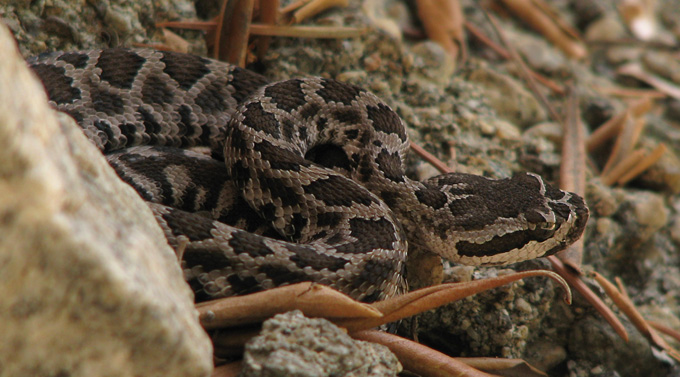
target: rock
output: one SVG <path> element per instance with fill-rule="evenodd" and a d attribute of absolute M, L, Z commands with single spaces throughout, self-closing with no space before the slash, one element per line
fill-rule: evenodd
<path fill-rule="evenodd" d="M 133 189 L 120 181 L 99 152 L 85 137 L 73 120 L 62 114 L 58 118 L 48 106 L 42 88 L 26 67 L 6 27 L 0 23 L 0 141 L 0 313 L 0 376 L 209 376 L 212 366 L 211 343 L 198 323 L 190 289 L 184 281 L 175 255 L 166 242 L 150 211 Z"/>
<path fill-rule="evenodd" d="M 396 376 L 402 369 L 397 359 L 385 346 L 352 339 L 344 331 L 325 319 L 312 319 L 304 317 L 300 311 L 292 311 L 275 317 L 264 322 L 261 334 L 249 341 L 246 345 L 241 376 L 248 377 L 259 376 L 263 377 L 286 376 L 295 377 L 342 376 L 346 377 L 375 376 Z"/>

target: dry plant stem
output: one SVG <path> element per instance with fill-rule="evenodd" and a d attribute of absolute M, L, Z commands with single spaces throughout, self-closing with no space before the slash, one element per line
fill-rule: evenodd
<path fill-rule="evenodd" d="M 240 354 L 245 343 L 257 333 L 257 329 L 243 325 L 260 323 L 271 316 L 299 308 L 307 317 L 324 317 L 339 326 L 347 329 L 350 333 L 369 329 L 423 312 L 480 292 L 501 286 L 524 278 L 542 276 L 551 278 L 559 283 L 565 291 L 565 301 L 571 303 L 571 293 L 566 282 L 554 272 L 545 270 L 536 270 L 506 275 L 494 278 L 461 283 L 451 283 L 425 288 L 370 305 L 354 301 L 347 296 L 322 285 L 310 283 L 301 283 L 272 289 L 250 295 L 234 297 L 198 304 L 199 318 L 203 327 L 209 329 L 232 327 L 212 336 L 216 355 L 223 357 Z M 350 301 L 344 303 L 337 301 Z"/>
<path fill-rule="evenodd" d="M 167 27 L 169 28 L 186 29 L 193 30 L 214 31 L 217 26 L 217 21 L 166 21 L 162 22 L 159 22 L 154 25 L 158 28 L 163 28 Z"/>
<path fill-rule="evenodd" d="M 457 360 L 477 369 L 491 373 L 493 373 L 504 376 L 513 376 L 532 377 L 534 376 L 547 377 L 547 375 L 521 359 L 510 359 L 486 357 L 474 357 L 466 358 L 458 357 Z"/>
<path fill-rule="evenodd" d="M 647 155 L 641 160 L 624 175 L 618 179 L 616 183 L 620 185 L 624 185 L 625 184 L 636 177 L 657 162 L 663 155 L 666 151 L 667 148 L 665 144 L 661 143 L 648 155 Z"/>
<path fill-rule="evenodd" d="M 491 23 L 498 36 L 505 48 L 509 51 L 512 61 L 518 66 L 520 74 L 535 97 L 544 107 L 550 115 L 553 121 L 560 123 L 563 123 L 561 118 L 552 105 L 543 94 L 539 90 L 534 79 L 529 73 L 529 69 L 523 60 L 507 39 L 504 33 L 500 27 L 496 19 L 492 15 L 485 11 L 485 14 Z"/>
<path fill-rule="evenodd" d="M 640 163 L 644 159 L 645 155 L 644 151 L 640 150 L 636 150 L 627 156 L 606 174 L 602 174 L 601 178 L 604 184 L 608 185 L 612 185 L 616 184 L 618 180 L 631 171 L 632 168 Z"/>
<path fill-rule="evenodd" d="M 615 304 L 631 321 L 643 334 L 643 335 L 648 336 L 648 332 L 644 323 L 644 319 L 630 301 L 626 294 L 621 292 L 610 282 L 597 272 L 593 272 L 593 276 L 596 282 L 600 285 Z"/>
<path fill-rule="evenodd" d="M 493 375 L 482 372 L 442 353 L 412 341 L 400 337 L 375 330 L 364 330 L 351 335 L 357 339 L 381 344 L 388 347 L 397 357 L 405 369 L 422 376 L 435 377 L 450 377 L 454 376 L 467 377 L 493 377 Z"/>
<path fill-rule="evenodd" d="M 343 294 L 323 285 L 307 282 L 267 290 L 249 295 L 230 297 L 206 302 L 196 305 L 202 326 L 207 329 L 221 328 L 261 322 L 274 315 L 296 309 L 301 310 L 305 315 L 313 317 L 323 317 L 331 320 L 335 317 L 350 318 L 377 318 L 383 316 L 380 312 L 367 304 L 357 302 Z"/>
<path fill-rule="evenodd" d="M 628 118 L 637 118 L 648 112 L 651 108 L 653 103 L 650 97 L 645 97 L 637 100 L 630 104 L 626 111 L 617 114 L 600 126 L 592 133 L 587 142 L 587 148 L 588 152 L 592 152 L 610 139 L 619 134 Z"/>
<path fill-rule="evenodd" d="M 498 45 L 485 35 L 484 35 L 482 31 L 473 24 L 465 20 L 464 24 L 467 30 L 476 38 L 485 45 L 493 50 L 505 59 L 510 59 L 510 53 L 504 48 Z M 565 93 L 565 89 L 560 85 L 546 77 L 538 73 L 533 70 L 529 69 L 530 75 L 537 81 L 549 89 L 554 93 L 560 95 Z"/>
<path fill-rule="evenodd" d="M 216 331 L 211 333 L 211 338 L 214 348 L 214 353 L 215 357 L 223 358 L 227 358 L 239 356 L 243 354 L 245 345 L 248 341 L 259 334 L 261 330 L 261 326 L 255 326 L 257 327 L 241 328 L 232 328 L 221 331 Z"/>
<path fill-rule="evenodd" d="M 607 141 L 619 134 L 624 124 L 630 120 L 630 111 L 625 111 L 622 113 L 617 114 L 600 126 L 592 133 L 587 142 L 586 145 L 588 152 L 593 152 Z"/>
<path fill-rule="evenodd" d="M 554 270 L 567 280 L 569 284 L 585 298 L 605 319 L 612 327 L 619 336 L 627 342 L 628 340 L 628 335 L 623 325 L 613 312 L 605 304 L 581 279 L 574 270 L 567 267 L 560 259 L 555 256 L 550 256 L 546 258 L 551 262 Z"/>
<path fill-rule="evenodd" d="M 444 163 L 436 157 L 428 152 L 423 148 L 411 141 L 410 143 L 410 147 L 414 152 L 420 156 L 426 161 L 431 164 L 442 173 L 450 173 L 454 171 L 454 170 L 450 168 Z"/>
<path fill-rule="evenodd" d="M 503 4 L 514 14 L 526 22 L 533 28 L 542 34 L 564 52 L 570 56 L 579 59 L 584 58 L 587 53 L 583 43 L 579 40 L 567 34 L 545 13 L 530 0 L 502 0 Z"/>
<path fill-rule="evenodd" d="M 571 87 L 567 103 L 567 111 L 566 120 L 563 127 L 564 131 L 562 146 L 562 160 L 560 168 L 560 188 L 583 195 L 585 193 L 586 179 L 585 173 L 586 169 L 586 152 L 585 148 L 586 142 L 585 129 L 581 121 L 579 106 L 579 102 L 573 87 Z M 558 254 L 563 261 L 578 270 L 582 264 L 583 243 L 582 239 L 576 242 L 566 249 Z"/>
<path fill-rule="evenodd" d="M 260 0 L 260 20 L 264 25 L 268 25 L 270 26 L 275 25 L 279 16 L 278 12 L 279 4 L 279 0 Z M 270 36 L 261 36 L 256 43 L 256 53 L 259 61 L 263 59 L 269 46 L 271 38 Z M 251 26 L 251 35 L 252 33 L 252 24 Z"/>
<path fill-rule="evenodd" d="M 213 55 L 216 59 L 228 62 L 244 68 L 246 57 L 248 40 L 254 0 L 224 0 L 221 15 L 217 22 L 217 30 Z"/>
<path fill-rule="evenodd" d="M 680 87 L 666 80 L 645 71 L 639 63 L 631 63 L 620 67 L 617 71 L 617 73 L 631 76 L 648 84 L 658 90 L 676 99 L 680 100 Z"/>
<path fill-rule="evenodd" d="M 347 328 L 350 332 L 363 330 L 372 328 L 426 311 L 477 293 L 501 286 L 525 278 L 539 276 L 550 277 L 564 288 L 566 302 L 571 303 L 571 293 L 566 282 L 554 272 L 546 270 L 534 270 L 516 273 L 488 279 L 464 282 L 444 284 L 425 288 L 386 300 L 370 304 L 385 316 L 379 318 L 363 318 L 332 320 L 338 325 Z"/>
<path fill-rule="evenodd" d="M 210 377 L 235 377 L 239 375 L 242 368 L 242 364 L 241 360 L 236 362 L 230 363 L 223 365 L 215 367 Z"/>
<path fill-rule="evenodd" d="M 445 49 L 452 58 L 455 63 L 458 59 L 458 52 L 464 47 L 463 15 L 461 7 L 458 0 L 417 0 L 416 3 L 418 12 L 418 16 L 422 23 L 428 38 L 436 42 Z"/>
<path fill-rule="evenodd" d="M 623 127 L 617 138 L 610 155 L 601 173 L 604 176 L 608 175 L 612 169 L 626 158 L 632 152 L 634 147 L 637 142 L 645 124 L 644 118 L 633 118 L 628 121 L 623 123 Z"/>
<path fill-rule="evenodd" d="M 335 26 L 278 26 L 255 24 L 251 24 L 251 35 L 258 35 L 291 37 L 304 38 L 331 39 L 356 38 L 365 34 L 370 30 L 367 28 L 343 27 Z"/>
<path fill-rule="evenodd" d="M 342 27 L 334 26 L 330 27 L 320 26 L 290 26 L 268 25 L 253 23 L 250 26 L 250 34 L 256 36 L 275 36 L 305 38 L 316 38 L 321 39 L 326 38 L 331 39 L 354 38 L 362 36 L 368 32 L 369 28 Z M 158 27 L 169 27 L 196 30 L 213 31 L 217 26 L 217 22 L 211 21 L 181 21 L 177 22 L 164 22 L 155 24 Z"/>
<path fill-rule="evenodd" d="M 560 17 L 559 13 L 549 6 L 549 4 L 542 0 L 532 0 L 532 4 L 536 7 L 540 9 L 544 13 L 565 33 L 575 40 L 584 45 L 584 42 L 580 34 L 576 29 L 562 18 Z"/>
<path fill-rule="evenodd" d="M 648 324 L 658 331 L 669 336 L 673 338 L 677 341 L 680 341 L 680 331 L 678 331 L 662 324 L 654 321 L 647 321 Z"/>
<path fill-rule="evenodd" d="M 620 279 L 616 278 L 618 288 L 598 273 L 594 272 L 594 278 L 602 287 L 612 299 L 619 309 L 628 317 L 631 322 L 650 342 L 663 349 L 672 357 L 677 361 L 680 361 L 680 352 L 674 349 L 662 338 L 656 332 L 645 320 L 634 305 L 628 296 Z"/>

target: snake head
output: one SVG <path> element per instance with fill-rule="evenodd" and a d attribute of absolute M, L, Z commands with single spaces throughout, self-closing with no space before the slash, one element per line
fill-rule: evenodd
<path fill-rule="evenodd" d="M 429 207 L 430 216 L 421 216 L 411 223 L 420 223 L 423 228 L 435 229 L 425 236 L 425 242 L 429 249 L 454 262 L 473 265 L 501 265 L 551 255 L 565 248 L 580 238 L 584 230 L 589 214 L 588 209 L 582 197 L 576 194 L 558 189 L 547 183 L 538 175 L 531 173 L 518 174 L 510 178 L 496 180 L 474 175 L 451 173 L 432 178 L 422 183 L 425 187 L 416 192 L 419 201 Z"/>

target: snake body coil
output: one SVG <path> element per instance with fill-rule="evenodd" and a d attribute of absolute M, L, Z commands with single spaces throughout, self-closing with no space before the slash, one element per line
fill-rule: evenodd
<path fill-rule="evenodd" d="M 408 240 L 455 262 L 478 265 L 503 264 L 553 254 L 581 237 L 589 213 L 581 196 L 554 188 L 534 174 L 519 174 L 509 179 L 493 180 L 474 175 L 450 173 L 419 182 L 405 177 L 403 163 L 409 140 L 400 118 L 376 96 L 356 86 L 321 78 L 294 79 L 268 84 L 263 77 L 231 65 L 191 55 L 139 49 L 112 49 L 108 50 L 46 54 L 28 61 L 43 82 L 53 107 L 74 117 L 89 139 L 103 151 L 122 179 L 130 183 L 149 204 L 172 247 L 187 241 L 183 263 L 187 277 L 201 299 L 241 294 L 299 281 L 314 281 L 331 286 L 363 301 L 376 301 L 400 293 L 405 287 L 403 271 Z M 202 145 L 209 153 L 195 150 Z"/>

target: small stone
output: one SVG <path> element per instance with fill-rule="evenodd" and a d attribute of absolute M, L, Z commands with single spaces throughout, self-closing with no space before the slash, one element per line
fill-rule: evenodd
<path fill-rule="evenodd" d="M 241 377 L 273 377 L 277 376 L 304 377 L 331 376 L 350 376 L 354 377 L 369 376 L 396 376 L 402 369 L 396 357 L 384 346 L 352 339 L 346 332 L 325 319 L 311 319 L 305 317 L 298 310 L 278 315 L 264 322 L 261 333 L 246 344 Z"/>
<path fill-rule="evenodd" d="M 424 80 L 444 88 L 449 83 L 455 69 L 455 63 L 449 54 L 438 44 L 431 41 L 415 44 L 411 49 L 414 58 L 414 63 L 410 77 L 417 81 Z"/>
<path fill-rule="evenodd" d="M 620 39 L 626 36 L 627 33 L 624 26 L 621 22 L 619 15 L 615 17 L 605 16 L 591 23 L 588 27 L 585 33 L 585 39 L 588 41 L 611 41 Z"/>
<path fill-rule="evenodd" d="M 523 134 L 524 137 L 530 139 L 545 138 L 549 140 L 553 143 L 558 144 L 562 141 L 563 129 L 561 125 L 557 123 L 553 122 L 541 122 L 527 129 Z"/>
<path fill-rule="evenodd" d="M 532 310 L 531 306 L 527 301 L 520 297 L 515 300 L 515 307 L 526 314 L 530 314 Z"/>
<path fill-rule="evenodd" d="M 646 240 L 668 223 L 669 210 L 665 206 L 663 196 L 649 192 L 640 192 L 634 194 L 631 198 L 631 202 L 633 206 L 633 212 L 636 220 L 640 227 L 640 229 L 637 235 L 641 240 Z"/>

